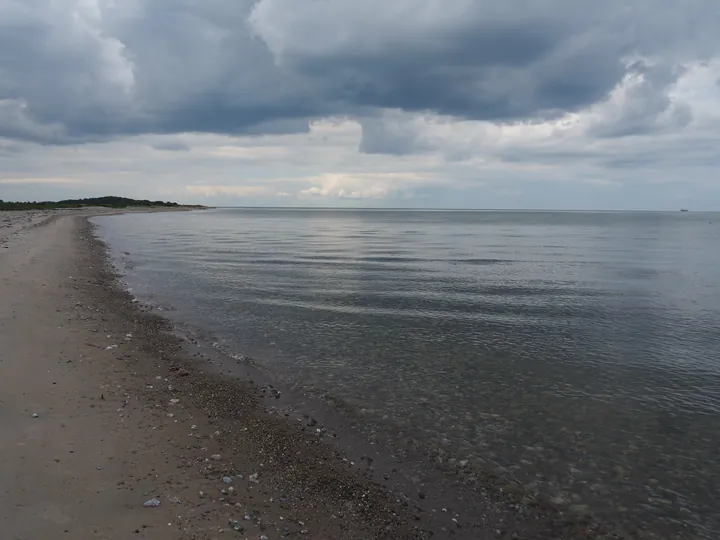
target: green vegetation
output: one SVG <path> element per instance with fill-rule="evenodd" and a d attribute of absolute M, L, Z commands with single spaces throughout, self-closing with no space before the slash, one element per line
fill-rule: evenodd
<path fill-rule="evenodd" d="M 180 205 L 174 202 L 170 202 L 143 200 L 138 200 L 121 197 L 108 196 L 102 197 L 64 200 L 56 202 L 47 201 L 37 202 L 5 202 L 0 199 L 0 210 L 40 210 L 89 207 L 124 208 L 133 207 L 165 207 L 202 208 L 199 206 L 194 206 Z"/>

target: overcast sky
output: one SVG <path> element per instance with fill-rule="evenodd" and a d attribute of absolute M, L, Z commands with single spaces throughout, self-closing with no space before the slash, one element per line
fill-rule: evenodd
<path fill-rule="evenodd" d="M 0 199 L 36 200 L 109 194 L 220 205 L 608 209 L 720 209 L 720 0 L 119 0 L 0 0 Z"/>

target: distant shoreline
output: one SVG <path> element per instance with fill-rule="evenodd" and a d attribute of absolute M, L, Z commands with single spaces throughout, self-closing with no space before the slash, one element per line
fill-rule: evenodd
<path fill-rule="evenodd" d="M 174 202 L 142 200 L 111 196 L 101 197 L 78 199 L 69 199 L 57 201 L 44 201 L 20 202 L 4 201 L 0 199 L 0 211 L 52 210 L 71 209 L 100 208 L 121 209 L 148 208 L 172 208 L 195 209 L 206 209 L 207 207 L 200 205 L 184 205 Z"/>

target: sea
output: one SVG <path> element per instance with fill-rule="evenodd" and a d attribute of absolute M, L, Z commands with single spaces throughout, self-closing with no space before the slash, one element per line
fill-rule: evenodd
<path fill-rule="evenodd" d="M 179 323 L 195 328 L 238 362 L 249 358 L 292 387 L 336 397 L 375 424 L 412 434 L 418 440 L 507 475 L 558 504 L 580 506 L 599 517 L 669 531 L 670 537 L 720 538 L 720 214 L 689 212 L 572 212 L 229 208 L 202 211 L 105 216 L 92 219 L 111 251 L 126 284 L 141 301 L 154 305 Z"/>

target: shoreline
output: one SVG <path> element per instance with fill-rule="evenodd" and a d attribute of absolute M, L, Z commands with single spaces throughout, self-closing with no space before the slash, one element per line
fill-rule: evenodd
<path fill-rule="evenodd" d="M 118 472 L 117 491 L 133 504 L 126 511 L 156 525 L 125 530 L 118 538 L 137 530 L 138 538 L 215 538 L 220 529 L 237 534 L 232 528 L 243 528 L 242 538 L 304 537 L 322 539 L 349 538 L 449 538 L 619 538 L 586 518 L 568 515 L 534 500 L 522 501 L 520 494 L 490 492 L 478 477 L 458 476 L 453 483 L 465 485 L 460 491 L 476 515 L 463 515 L 450 508 L 431 506 L 443 495 L 431 486 L 423 498 L 409 485 L 406 493 L 392 492 L 371 478 L 377 472 L 369 459 L 353 466 L 335 446 L 319 440 L 316 425 L 304 425 L 265 410 L 262 386 L 210 372 L 206 361 L 173 334 L 172 322 L 141 308 L 120 286 L 104 245 L 94 234 L 87 213 L 46 220 L 43 227 L 28 230 L 16 243 L 37 244 L 52 234 L 63 239 L 64 256 L 41 250 L 26 263 L 49 268 L 36 276 L 63 291 L 24 309 L 24 318 L 33 319 L 33 312 L 53 310 L 35 332 L 62 320 L 64 325 L 57 334 L 66 362 L 74 371 L 83 373 L 100 391 L 82 411 L 83 420 L 95 419 L 96 428 L 111 435 L 118 424 L 125 436 L 112 459 L 125 464 Z M 0 258 L 2 283 L 22 297 L 25 290 L 13 281 L 22 262 L 15 261 L 9 273 L 7 262 Z M 9 356 L 0 358 L 0 371 L 26 370 L 25 376 L 46 366 L 11 366 Z M 156 509 L 142 509 L 145 494 L 159 495 L 163 505 Z M 13 532 L 13 516 L 3 516 L 4 529 Z M 233 475 L 233 484 L 222 484 L 224 475 Z M 38 460 L 52 457 L 39 450 Z M 49 498 L 51 494 L 40 493 L 39 498 Z M 148 474 L 139 475 L 136 466 Z M 250 481 L 255 473 L 259 483 Z"/>

